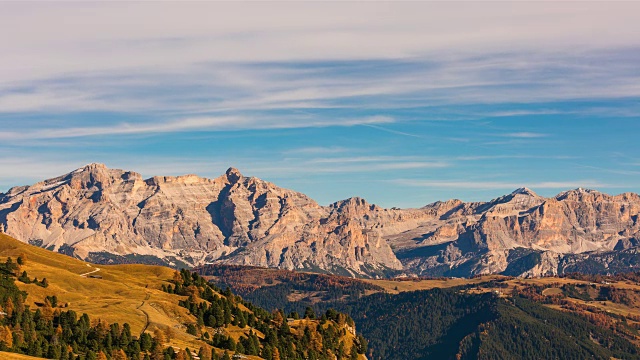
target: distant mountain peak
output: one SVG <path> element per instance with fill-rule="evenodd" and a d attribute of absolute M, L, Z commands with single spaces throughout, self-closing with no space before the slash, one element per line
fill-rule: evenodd
<path fill-rule="evenodd" d="M 566 191 L 568 193 L 599 193 L 599 191 L 597 190 L 587 188 L 579 187 L 574 189 Z"/>
<path fill-rule="evenodd" d="M 562 192 L 555 197 L 557 200 L 574 199 L 581 199 L 585 197 L 591 198 L 591 197 L 603 195 L 600 191 L 595 190 L 586 188 L 578 187 L 578 188 Z"/>
<path fill-rule="evenodd" d="M 107 169 L 107 166 L 103 163 L 98 163 L 94 162 L 86 165 L 80 169 L 86 170 L 101 169 Z"/>
<path fill-rule="evenodd" d="M 243 176 L 239 170 L 237 168 L 233 167 L 229 167 L 226 171 L 225 174 L 229 181 L 233 183 L 237 182 L 239 179 L 243 177 Z"/>
<path fill-rule="evenodd" d="M 67 175 L 75 176 L 74 175 L 86 173 L 93 173 L 102 172 L 110 170 L 105 164 L 101 163 L 91 163 L 78 168 Z"/>
<path fill-rule="evenodd" d="M 522 187 L 515 190 L 510 194 L 512 195 L 516 195 L 520 194 L 521 195 L 525 195 L 529 196 L 538 197 L 538 196 L 535 192 L 530 189 L 526 187 Z"/>
<path fill-rule="evenodd" d="M 345 209 L 349 208 L 352 209 L 361 208 L 374 209 L 379 208 L 375 204 L 371 204 L 365 199 L 361 197 L 355 196 L 344 200 L 338 201 L 330 205 L 331 206 L 337 209 Z"/>

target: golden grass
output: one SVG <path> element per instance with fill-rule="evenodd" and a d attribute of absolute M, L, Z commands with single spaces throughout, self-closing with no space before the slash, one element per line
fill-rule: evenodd
<path fill-rule="evenodd" d="M 513 288 L 518 287 L 522 284 L 530 285 L 547 286 L 551 287 L 555 284 L 590 284 L 589 282 L 574 279 L 553 277 L 539 278 L 517 278 L 509 280 L 505 277 L 500 275 L 488 275 L 469 279 L 465 278 L 423 279 L 382 280 L 374 279 L 364 279 L 363 281 L 382 287 L 388 293 L 394 293 L 422 290 L 428 290 L 436 288 L 448 288 L 466 285 L 479 285 L 494 280 L 503 280 L 509 286 L 504 289 L 497 289 L 503 292 L 510 292 Z M 611 284 L 622 289 L 636 290 L 640 291 L 640 285 L 619 282 L 621 283 Z M 484 292 L 494 290 L 489 288 L 489 289 L 474 290 L 470 292 Z"/>
<path fill-rule="evenodd" d="M 543 290 L 542 295 L 547 296 L 560 295 L 564 292 L 559 288 L 547 288 Z"/>
<path fill-rule="evenodd" d="M 448 288 L 465 285 L 477 285 L 494 280 L 505 280 L 506 288 L 490 288 L 476 287 L 464 291 L 468 293 L 479 293 L 493 291 L 497 291 L 504 296 L 508 296 L 516 288 L 521 288 L 525 285 L 533 285 L 546 287 L 541 294 L 546 296 L 559 295 L 563 293 L 560 287 L 566 284 L 583 285 L 592 285 L 591 282 L 566 278 L 552 277 L 523 279 L 519 278 L 506 280 L 507 278 L 500 276 L 492 275 L 469 279 L 462 279 L 412 280 L 363 280 L 381 287 L 387 292 L 392 293 L 440 288 Z M 565 298 L 569 301 L 584 305 L 592 306 L 604 311 L 624 316 L 629 315 L 640 316 L 640 295 L 630 306 L 609 301 L 587 301 L 571 298 Z M 629 291 L 633 293 L 640 294 L 640 285 L 629 281 L 613 282 L 607 286 Z M 597 296 L 598 289 L 590 289 L 591 297 Z M 561 308 L 558 306 L 548 305 L 553 308 Z M 592 284 L 599 288 L 602 284 Z"/>
<path fill-rule="evenodd" d="M 609 301 L 586 301 L 578 299 L 570 298 L 569 300 L 576 303 L 597 308 L 603 311 L 618 315 L 626 316 L 630 314 L 636 316 L 640 316 L 640 308 L 633 306 L 629 306 L 622 304 Z"/>
<path fill-rule="evenodd" d="M 250 327 L 240 328 L 239 326 L 233 325 L 227 325 L 229 326 L 225 327 L 225 331 L 227 335 L 231 337 L 237 342 L 241 336 L 248 334 L 251 328 Z M 258 337 L 264 338 L 264 334 L 259 334 L 262 335 Z"/>
<path fill-rule="evenodd" d="M 27 271 L 29 277 L 41 279 L 46 277 L 50 284 L 46 289 L 34 284 L 26 284 L 16 281 L 19 288 L 28 292 L 26 303 L 35 309 L 37 303 L 43 303 L 46 296 L 56 295 L 60 304 L 68 304 L 68 308 L 80 314 L 86 313 L 93 319 L 100 319 L 112 323 L 130 323 L 133 335 L 138 335 L 147 324 L 146 331 L 152 333 L 157 329 L 163 330 L 169 327 L 173 329 L 174 337 L 164 346 L 172 346 L 182 349 L 188 348 L 196 351 L 205 344 L 186 332 L 185 323 L 195 323 L 196 319 L 185 308 L 178 306 L 178 301 L 186 297 L 163 292 L 160 287 L 173 277 L 174 270 L 166 267 L 146 265 L 96 265 L 26 244 L 0 233 L 0 261 L 5 261 L 10 255 L 14 260 L 21 255 L 27 259 L 22 269 Z M 224 331 L 237 341 L 240 336 L 248 334 L 251 328 L 247 327 L 241 329 L 230 324 Z M 91 275 L 100 275 L 102 279 L 79 276 L 100 269 Z M 264 334 L 253 329 L 258 337 L 264 338 Z M 4 357 L 4 353 L 0 353 L 0 360 L 15 358 Z M 261 359 L 255 356 L 245 356 L 249 359 Z M 28 357 L 18 357 L 14 359 L 35 359 Z M 213 335 L 213 329 L 205 328 L 209 333 Z M 240 304 L 242 310 L 249 311 L 245 306 Z M 220 355 L 224 352 L 218 351 Z"/>
<path fill-rule="evenodd" d="M 517 283 L 519 282 L 527 284 L 545 286 L 549 286 L 554 284 L 558 284 L 562 285 L 567 284 L 584 284 L 586 285 L 591 283 L 587 281 L 573 279 L 569 278 L 551 277 L 543 277 L 545 278 L 540 278 L 514 279 L 509 281 L 509 283 Z"/>
<path fill-rule="evenodd" d="M 178 301 L 184 297 L 163 292 L 160 288 L 163 283 L 172 278 L 174 270 L 165 267 L 144 265 L 95 265 L 60 254 L 26 244 L 0 233 L 0 260 L 4 261 L 9 255 L 15 260 L 20 255 L 26 256 L 26 262 L 22 269 L 27 271 L 30 278 L 47 278 L 50 287 L 43 288 L 34 284 L 25 284 L 15 281 L 19 288 L 29 293 L 26 303 L 35 309 L 36 303 L 43 303 L 46 296 L 57 295 L 59 304 L 68 303 L 68 308 L 81 314 L 86 313 L 93 319 L 101 319 L 111 323 L 130 323 L 133 334 L 139 334 L 149 322 L 148 331 L 170 327 L 174 329 L 175 339 L 170 343 L 183 348 L 187 346 L 197 349 L 203 344 L 187 333 L 183 323 L 195 322 L 195 318 L 185 309 L 177 305 Z M 102 279 L 83 277 L 79 275 L 95 270 L 97 268 L 101 269 L 92 275 L 101 275 Z"/>
<path fill-rule="evenodd" d="M 387 292 L 396 294 L 402 292 L 422 290 L 428 290 L 436 288 L 448 288 L 465 285 L 474 284 L 479 284 L 493 280 L 503 279 L 504 277 L 497 275 L 492 275 L 472 279 L 458 278 L 454 278 L 427 280 L 414 279 L 392 280 L 386 280 L 370 279 L 362 280 L 381 287 Z"/>
<path fill-rule="evenodd" d="M 542 286 L 546 286 L 542 293 L 545 296 L 559 295 L 563 293 L 561 286 L 566 284 L 583 285 L 589 285 L 588 289 L 590 297 L 595 298 L 599 292 L 600 286 L 611 286 L 626 291 L 633 301 L 628 305 L 606 301 L 601 301 L 595 300 L 589 301 L 568 297 L 564 299 L 577 304 L 593 307 L 606 312 L 618 315 L 625 316 L 631 315 L 636 316 L 640 316 L 640 303 L 639 299 L 640 287 L 639 285 L 629 281 L 612 282 L 606 285 L 596 284 L 586 281 L 564 278 L 547 277 L 549 278 L 519 279 L 509 280 L 507 283 L 511 289 L 522 284 Z M 552 308 L 559 309 L 563 309 L 559 306 L 553 305 L 546 305 Z M 591 285 L 595 285 L 595 289 L 591 289 Z"/>
<path fill-rule="evenodd" d="M 44 358 L 39 358 L 26 355 L 19 354 L 7 352 L 4 352 L 0 351 L 0 359 L 5 360 L 31 360 L 42 359 Z"/>

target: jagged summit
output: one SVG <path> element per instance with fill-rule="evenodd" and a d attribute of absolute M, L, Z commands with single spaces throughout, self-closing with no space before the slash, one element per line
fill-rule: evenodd
<path fill-rule="evenodd" d="M 544 198 L 540 197 L 535 192 L 525 187 L 517 189 L 509 194 L 496 198 L 489 202 L 479 206 L 477 209 L 481 212 L 486 212 L 488 211 L 495 215 L 495 211 L 505 215 L 510 212 L 526 210 L 542 202 Z"/>
<path fill-rule="evenodd" d="M 609 195 L 604 194 L 597 190 L 579 187 L 575 189 L 565 191 L 558 194 L 555 198 L 559 200 L 563 200 L 570 199 L 576 200 L 588 198 L 592 198 L 596 197 L 605 196 L 609 197 Z"/>
<path fill-rule="evenodd" d="M 565 191 L 564 193 L 600 193 L 598 190 L 580 187 L 577 188 Z"/>
<path fill-rule="evenodd" d="M 138 180 L 143 180 L 141 175 L 135 172 L 112 168 L 102 163 L 90 163 L 62 176 L 44 181 L 37 184 L 43 184 L 58 183 L 62 181 L 80 181 L 79 186 L 90 186 L 95 185 L 96 180 L 98 185 L 102 185 L 106 182 L 116 181 L 121 178 L 129 181 Z M 153 176 L 144 180 L 145 183 L 156 186 L 168 183 L 186 183 L 209 182 L 209 179 L 193 174 L 184 174 L 186 175 L 168 176 Z M 231 183 L 235 183 L 244 177 L 238 169 L 231 167 L 221 176 Z"/>
<path fill-rule="evenodd" d="M 76 176 L 87 173 L 103 173 L 113 171 L 119 172 L 123 170 L 116 169 L 112 169 L 108 168 L 105 164 L 101 163 L 91 163 L 78 168 L 67 174 L 60 177 L 69 177 Z"/>
<path fill-rule="evenodd" d="M 85 171 L 89 171 L 99 169 L 107 169 L 108 167 L 103 163 L 90 163 L 76 170 L 76 171 L 80 170 Z"/>
<path fill-rule="evenodd" d="M 356 206 L 369 206 L 369 204 L 366 199 L 363 198 L 358 196 L 354 196 L 343 200 L 340 200 L 332 204 L 336 206 L 337 207 L 339 207 L 346 204 L 352 204 Z"/>
<path fill-rule="evenodd" d="M 237 182 L 239 179 L 243 178 L 243 176 L 240 171 L 236 168 L 232 167 L 230 167 L 226 170 L 225 174 L 229 181 L 233 183 Z"/>
<path fill-rule="evenodd" d="M 378 211 L 382 209 L 374 204 L 370 204 L 366 199 L 356 196 L 344 200 L 338 201 L 329 205 L 329 207 L 339 210 L 343 212 L 355 212 Z"/>
<path fill-rule="evenodd" d="M 89 164 L 63 176 L 42 182 L 30 187 L 22 187 L 0 197 L 0 224 L 4 224 L 8 233 L 19 239 L 34 242 L 44 247 L 65 251 L 83 259 L 98 260 L 107 254 L 110 259 L 136 254 L 158 258 L 160 262 L 194 265 L 218 261 L 228 263 L 292 269 L 309 268 L 327 271 L 339 268 L 356 275 L 379 269 L 400 269 L 401 265 L 381 236 L 364 235 L 354 222 L 351 227 L 344 227 L 344 217 L 330 215 L 344 211 L 321 206 L 305 195 L 256 178 L 246 178 L 233 166 L 215 180 L 192 175 L 172 176 L 156 176 L 143 180 L 136 173 L 108 168 L 103 164 Z M 366 215 L 370 210 L 365 200 L 347 200 L 355 208 L 346 217 Z"/>
<path fill-rule="evenodd" d="M 578 194 L 583 193 L 588 193 L 586 194 L 593 193 L 600 193 L 600 191 L 593 189 L 579 187 L 574 189 L 573 189 L 562 192 L 559 194 L 576 193 Z"/>
<path fill-rule="evenodd" d="M 532 190 L 526 187 L 522 187 L 515 190 L 510 194 L 515 195 L 525 195 L 529 196 L 538 197 L 538 195 Z"/>
<path fill-rule="evenodd" d="M 468 276 L 476 274 L 502 272 L 527 251 L 542 252 L 545 263 L 535 269 L 536 273 L 558 271 L 559 257 L 593 251 L 616 251 L 634 246 L 640 236 L 640 196 L 630 193 L 611 196 L 593 190 L 581 189 L 569 190 L 554 198 L 545 198 L 524 187 L 487 202 L 466 202 L 455 200 L 434 203 L 418 209 L 383 209 L 357 196 L 322 207 L 305 195 L 256 178 L 243 176 L 238 169 L 232 167 L 214 180 L 195 175 L 157 176 L 144 180 L 135 172 L 109 168 L 104 164 L 92 163 L 64 175 L 28 186 L 15 187 L 0 196 L 0 222 L 10 236 L 88 260 L 126 262 L 131 254 L 141 255 L 156 262 L 177 266 L 222 263 L 310 270 L 365 276 L 381 276 L 395 271 L 432 276 Z M 526 249 L 513 255 L 514 249 Z"/>

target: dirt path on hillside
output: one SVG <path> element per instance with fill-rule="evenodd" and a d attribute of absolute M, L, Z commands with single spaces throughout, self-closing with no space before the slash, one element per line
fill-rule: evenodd
<path fill-rule="evenodd" d="M 102 269 L 98 268 L 95 268 L 95 270 L 82 274 L 78 275 L 80 276 L 83 277 L 87 277 L 86 276 L 100 271 Z M 87 266 L 91 267 L 91 265 L 87 264 Z"/>
<path fill-rule="evenodd" d="M 150 318 L 148 313 L 143 309 L 142 308 L 145 304 L 148 299 L 149 301 L 150 295 L 151 294 L 147 294 L 145 300 L 135 309 L 142 311 L 146 318 L 146 322 L 145 325 L 141 331 L 140 336 L 145 333 L 150 324 Z"/>

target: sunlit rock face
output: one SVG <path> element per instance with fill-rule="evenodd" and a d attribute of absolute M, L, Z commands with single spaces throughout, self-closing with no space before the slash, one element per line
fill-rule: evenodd
<path fill-rule="evenodd" d="M 637 246 L 640 235 L 638 216 L 640 209 L 640 198 L 635 194 L 624 194 L 612 196 L 592 190 L 578 189 L 564 192 L 553 198 L 544 198 L 523 187 L 510 194 L 486 203 L 472 203 L 450 202 L 449 209 L 430 225 L 422 227 L 419 232 L 413 231 L 415 241 L 413 245 L 398 237 L 393 238 L 391 243 L 404 241 L 405 247 L 395 252 L 406 267 L 418 273 L 460 276 L 503 272 L 513 275 L 538 276 L 563 272 L 562 261 L 574 254 L 590 254 L 623 250 Z M 435 203 L 425 208 L 442 208 L 443 203 Z"/>
<path fill-rule="evenodd" d="M 29 186 L 15 187 L 0 196 L 0 221 L 8 234 L 22 240 L 84 259 L 103 262 L 154 262 L 178 266 L 191 266 L 214 262 L 328 272 L 352 276 L 432 275 L 465 276 L 489 273 L 535 276 L 560 272 L 569 264 L 575 264 L 568 255 L 610 251 L 627 251 L 638 246 L 640 198 L 635 193 L 611 196 L 592 190 L 577 189 L 562 193 L 554 198 L 542 198 L 526 187 L 488 202 L 467 203 L 457 200 L 434 203 L 419 209 L 383 209 L 360 198 L 351 198 L 323 207 L 305 195 L 256 178 L 243 176 L 237 169 L 231 168 L 219 178 L 207 179 L 192 175 L 144 179 L 135 172 L 111 169 L 101 164 L 91 164 L 68 174 Z"/>
<path fill-rule="evenodd" d="M 91 164 L 68 174 L 29 186 L 12 188 L 0 198 L 0 219 L 9 235 L 54 250 L 61 250 L 81 258 L 89 258 L 96 253 L 149 255 L 162 259 L 177 259 L 189 265 L 215 261 L 292 269 L 305 268 L 359 275 L 372 271 L 401 268 L 390 247 L 378 233 L 368 231 L 347 213 L 359 214 L 360 204 L 351 205 L 349 199 L 341 205 L 322 207 L 305 195 L 278 187 L 260 179 L 243 176 L 238 170 L 231 168 L 223 175 L 213 180 L 191 175 L 143 179 L 138 173 L 111 169 L 101 164 Z"/>

